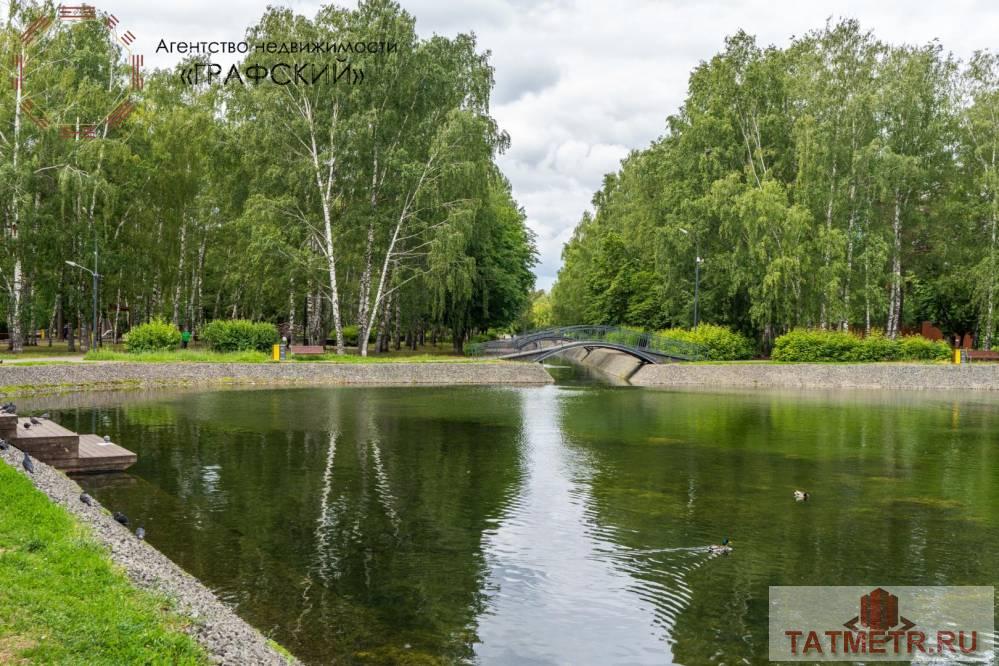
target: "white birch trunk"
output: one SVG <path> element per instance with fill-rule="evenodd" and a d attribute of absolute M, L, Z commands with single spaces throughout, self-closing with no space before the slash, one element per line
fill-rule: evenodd
<path fill-rule="evenodd" d="M 378 286 L 371 310 L 370 321 L 367 326 L 368 331 L 374 326 L 374 321 L 385 294 L 390 263 L 393 259 L 400 234 L 410 215 L 410 209 L 415 203 L 426 181 L 428 175 L 434 167 L 436 154 L 432 153 L 426 163 L 419 179 L 414 189 L 407 197 L 400 213 L 385 255 Z M 363 341 L 359 341 L 362 346 L 360 352 L 362 356 L 367 354 L 367 337 Z"/>
<path fill-rule="evenodd" d="M 289 295 L 289 307 L 288 328 L 287 341 L 289 346 L 294 343 L 295 313 L 296 311 L 294 284 L 294 278 L 292 277 L 290 282 Z"/>
<path fill-rule="evenodd" d="M 854 240 L 854 232 L 856 221 L 856 208 L 854 204 L 856 188 L 856 182 L 851 182 L 849 195 L 850 211 L 848 222 L 846 257 L 846 270 L 844 279 L 843 294 L 843 316 L 841 320 L 840 329 L 844 332 L 849 332 L 849 324 L 851 300 L 851 281 L 853 262 Z"/>
<path fill-rule="evenodd" d="M 986 305 L 983 346 L 984 350 L 991 350 L 993 334 L 995 324 L 994 319 L 994 309 L 996 274 L 995 274 L 997 234 L 997 214 L 993 212 L 991 223 L 990 245 L 989 256 L 989 270 L 987 286 Z"/>
<path fill-rule="evenodd" d="M 21 114 L 21 106 L 23 98 L 22 82 L 19 76 L 16 81 L 14 107 L 14 124 L 12 144 L 12 160 L 14 183 L 12 198 L 12 224 L 10 232 L 10 238 L 15 254 L 12 278 L 10 289 L 10 305 L 8 313 L 8 328 L 10 339 L 11 352 L 20 353 L 23 348 L 21 321 L 21 303 L 23 284 L 23 270 L 20 249 L 18 245 L 19 205 L 18 198 L 18 167 L 20 144 Z M 22 47 L 20 56 L 23 63 L 25 54 Z"/>
<path fill-rule="evenodd" d="M 902 273 L 901 268 L 901 217 L 902 197 L 896 190 L 892 225 L 893 233 L 893 243 L 892 272 L 890 289 L 889 308 L 886 330 L 887 337 L 894 339 L 898 336 L 900 324 L 901 310 Z"/>
<path fill-rule="evenodd" d="M 372 220 L 369 225 L 366 242 L 365 259 L 365 267 L 361 277 L 359 289 L 359 300 L 357 317 L 358 333 L 358 346 L 362 356 L 367 356 L 367 341 L 369 337 L 371 325 L 369 318 L 369 312 L 373 246 L 374 238 L 374 221 Z"/>
<path fill-rule="evenodd" d="M 172 320 L 174 326 L 179 326 L 179 308 L 182 295 L 182 285 L 184 277 L 186 250 L 186 218 L 182 218 L 182 222 L 180 230 L 180 248 L 179 267 L 177 275 L 177 282 L 174 294 Z"/>
<path fill-rule="evenodd" d="M 336 353 L 342 356 L 345 352 L 345 347 L 339 299 L 336 268 L 336 257 L 332 226 L 332 214 L 330 197 L 333 175 L 333 164 L 329 163 L 326 183 L 324 187 L 323 177 L 315 135 L 315 128 L 310 108 L 307 112 L 311 143 L 311 154 L 315 175 L 316 183 L 322 206 L 323 220 L 323 241 L 327 264 L 330 293 L 330 301 L 336 338 Z"/>

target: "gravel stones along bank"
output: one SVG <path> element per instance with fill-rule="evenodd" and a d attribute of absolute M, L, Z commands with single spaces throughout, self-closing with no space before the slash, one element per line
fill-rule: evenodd
<path fill-rule="evenodd" d="M 30 366 L 0 365 L 0 394 L 5 390 L 21 393 L 101 387 L 115 388 L 150 385 L 273 384 L 280 383 L 366 385 L 484 385 L 490 384 L 537 385 L 553 383 L 553 379 L 539 364 L 506 362 L 358 363 L 291 362 L 283 363 L 165 363 L 85 362 L 81 363 Z"/>
<path fill-rule="evenodd" d="M 122 567 L 136 586 L 168 597 L 176 603 L 175 612 L 191 619 L 187 631 L 201 643 L 212 659 L 221 664 L 272 665 L 298 664 L 296 660 L 280 655 L 259 632 L 240 618 L 205 586 L 147 543 L 138 539 L 131 531 L 114 520 L 109 512 L 102 508 L 95 499 L 91 507 L 80 501 L 81 488 L 64 474 L 39 461 L 35 461 L 35 473 L 29 476 L 34 484 L 54 502 L 68 510 L 90 528 L 96 540 L 108 548 L 112 561 Z M 0 453 L 3 462 L 23 473 L 20 462 L 23 454 L 14 447 Z"/>

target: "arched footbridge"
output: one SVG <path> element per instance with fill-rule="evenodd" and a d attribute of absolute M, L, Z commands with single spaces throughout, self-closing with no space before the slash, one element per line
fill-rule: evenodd
<path fill-rule="evenodd" d="M 565 351 L 573 349 L 607 349 L 631 355 L 644 364 L 656 364 L 680 361 L 690 361 L 702 358 L 702 351 L 698 345 L 656 335 L 614 326 L 579 325 L 544 329 L 505 339 L 467 346 L 467 354 L 494 357 L 509 360 L 539 362 Z"/>

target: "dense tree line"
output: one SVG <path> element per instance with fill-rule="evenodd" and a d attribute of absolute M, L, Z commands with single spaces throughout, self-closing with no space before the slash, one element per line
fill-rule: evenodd
<path fill-rule="evenodd" d="M 893 338 L 905 327 L 930 319 L 947 332 L 976 332 L 983 347 L 991 347 L 997 326 L 997 217 L 999 213 L 999 56 L 979 51 L 967 62 L 958 62 L 938 45 L 887 45 L 848 19 L 794 39 L 787 48 L 760 48 L 753 37 L 741 32 L 726 40 L 725 50 L 692 71 L 685 103 L 667 122 L 667 132 L 646 149 L 632 153 L 594 196 L 595 214 L 585 214 L 563 252 L 564 264 L 552 293 L 553 316 L 559 323 L 620 323 L 653 328 L 692 324 L 696 261 L 700 258 L 699 319 L 724 324 L 754 335 L 767 348 L 777 334 L 798 326 L 869 331 L 877 327 Z"/>
<path fill-rule="evenodd" d="M 13 349 L 35 342 L 39 328 L 58 335 L 90 324 L 91 276 L 65 262 L 92 267 L 95 250 L 99 256 L 101 332 L 116 335 L 132 324 L 159 316 L 194 331 L 210 319 L 239 317 L 285 323 L 297 338 L 319 343 L 332 336 L 340 352 L 355 335 L 363 354 L 371 341 L 384 350 L 391 340 L 452 339 L 457 347 L 474 331 L 508 325 L 526 308 L 533 287 L 534 239 L 494 159 L 510 142 L 489 114 L 492 67 L 471 36 L 419 38 L 413 17 L 389 0 L 364 0 L 354 9 L 326 6 L 313 19 L 272 7 L 247 32 L 247 42 L 289 43 L 383 41 L 399 45 L 391 52 L 350 54 L 350 65 L 365 72 L 363 82 L 330 81 L 307 85 L 187 83 L 177 73 L 208 61 L 187 60 L 177 70 L 147 73 L 133 113 L 116 125 L 105 117 L 92 131 L 66 138 L 56 129 L 100 118 L 121 101 L 129 74 L 121 46 L 98 19 L 61 24 L 27 45 L 20 37 L 38 16 L 54 14 L 54 5 L 12 2 L 0 41 L 4 66 L 21 58 L 26 83 L 0 89 L 0 204 L 3 210 L 0 307 Z M 289 61 L 289 55 L 252 50 L 239 65 L 241 69 Z M 344 66 L 342 53 L 316 52 L 298 58 L 318 68 Z M 44 108 L 47 129 L 36 123 Z"/>

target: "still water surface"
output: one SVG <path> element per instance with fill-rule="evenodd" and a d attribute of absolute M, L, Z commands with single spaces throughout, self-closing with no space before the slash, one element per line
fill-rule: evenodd
<path fill-rule="evenodd" d="M 236 606 L 239 614 L 310 663 L 652 664 L 767 663 L 767 602 L 769 585 L 997 585 L 999 575 L 999 399 L 981 394 L 666 391 L 593 384 L 554 368 L 562 380 L 556 387 L 295 388 L 162 394 L 82 407 L 52 405 L 54 418 L 73 429 L 108 435 L 140 455 L 129 474 L 82 479 L 85 486 L 112 510 L 121 510 L 146 528 L 149 541 Z M 728 535 L 734 544 L 732 556 L 709 559 L 703 549 Z M 796 487 L 813 493 L 807 504 L 792 501 Z"/>

